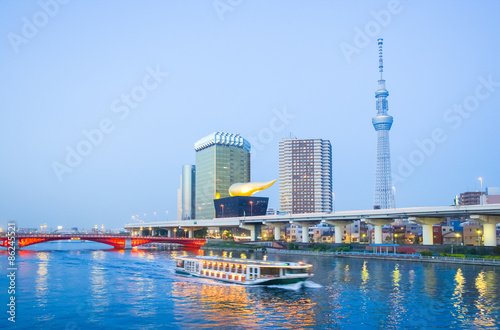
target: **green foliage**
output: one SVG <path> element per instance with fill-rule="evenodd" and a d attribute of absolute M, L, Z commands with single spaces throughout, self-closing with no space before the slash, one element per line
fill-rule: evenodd
<path fill-rule="evenodd" d="M 485 247 L 479 247 L 477 250 L 477 254 L 483 256 L 488 254 L 488 253 Z"/>
<path fill-rule="evenodd" d="M 456 254 L 444 253 L 440 253 L 440 256 L 445 257 L 453 257 L 462 258 L 466 258 L 466 255 L 464 254 Z"/>
<path fill-rule="evenodd" d="M 469 248 L 468 254 L 475 255 L 477 254 L 476 249 L 477 248 L 471 248 L 470 250 Z"/>
<path fill-rule="evenodd" d="M 228 230 L 226 230 L 222 232 L 222 236 L 224 240 L 234 240 L 233 236 L 233 232 Z"/>
<path fill-rule="evenodd" d="M 298 243 L 290 243 L 288 247 L 289 250 L 299 250 L 299 246 Z"/>
<path fill-rule="evenodd" d="M 329 250 L 329 248 L 328 244 L 324 243 L 314 243 L 311 245 L 311 249 L 314 251 L 319 251 L 324 252 L 328 250 Z"/>
<path fill-rule="evenodd" d="M 194 232 L 194 237 L 197 238 L 203 238 L 207 236 L 208 229 L 207 227 L 203 227 L 202 229 L 195 231 Z"/>
<path fill-rule="evenodd" d="M 419 253 L 423 256 L 432 256 L 433 254 L 433 252 L 431 251 L 423 251 Z"/>
<path fill-rule="evenodd" d="M 339 247 L 338 247 L 336 251 L 339 252 L 349 252 L 350 250 L 350 245 L 346 244 L 343 245 Z"/>
<path fill-rule="evenodd" d="M 205 247 L 224 248 L 241 248 L 250 249 L 259 248 L 239 243 L 232 241 L 219 241 L 217 242 L 208 242 L 203 246 Z"/>
<path fill-rule="evenodd" d="M 486 255 L 482 257 L 485 259 L 500 259 L 500 256 L 494 256 Z"/>
<path fill-rule="evenodd" d="M 492 249 L 493 255 L 495 255 L 500 256 L 500 245 L 493 247 L 493 251 Z"/>

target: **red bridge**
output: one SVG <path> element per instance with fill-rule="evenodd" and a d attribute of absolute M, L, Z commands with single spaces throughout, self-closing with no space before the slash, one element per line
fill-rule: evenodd
<path fill-rule="evenodd" d="M 198 248 L 206 243 L 206 239 L 190 238 L 161 237 L 153 236 L 134 236 L 112 235 L 86 234 L 17 234 L 15 238 L 19 248 L 22 248 L 31 245 L 47 242 L 61 240 L 84 240 L 93 241 L 110 245 L 117 249 L 121 249 L 130 248 L 149 243 L 174 243 L 183 245 L 189 247 Z M 10 246 L 8 238 L 6 235 L 0 237 L 0 246 L 8 248 Z"/>

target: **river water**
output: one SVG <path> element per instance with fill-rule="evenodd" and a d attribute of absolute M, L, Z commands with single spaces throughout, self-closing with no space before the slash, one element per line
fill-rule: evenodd
<path fill-rule="evenodd" d="M 7 320 L 8 278 L 3 275 L 0 280 L 0 297 L 5 310 L 0 320 L 0 328 L 93 329 L 372 329 L 416 329 L 429 328 L 498 329 L 500 325 L 500 270 L 492 267 L 353 259 L 316 256 L 279 255 L 267 254 L 267 260 L 301 261 L 313 264 L 314 279 L 306 284 L 268 287 L 245 287 L 179 276 L 173 272 L 174 256 L 204 253 L 200 250 L 172 249 L 143 249 L 119 251 L 98 243 L 72 243 L 56 242 L 32 246 L 20 251 L 17 257 L 16 300 L 16 325 Z M 7 269 L 7 254 L 4 249 L 0 253 L 0 268 Z M 245 255 L 249 258 L 263 258 L 263 255 Z M 240 253 L 233 253 L 232 257 L 240 257 Z M 219 251 L 205 252 L 219 255 Z"/>

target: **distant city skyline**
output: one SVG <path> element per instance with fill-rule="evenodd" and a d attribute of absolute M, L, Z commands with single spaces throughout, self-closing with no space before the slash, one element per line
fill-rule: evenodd
<path fill-rule="evenodd" d="M 373 96 L 377 62 L 377 38 L 384 38 L 384 78 L 389 82 L 391 113 L 398 121 L 391 129 L 392 183 L 397 207 L 451 205 L 459 193 L 500 186 L 500 156 L 498 150 L 500 113 L 500 29 L 498 1 L 425 2 L 405 1 L 294 1 L 289 2 L 245 1 L 226 12 L 217 11 L 211 2 L 151 1 L 147 2 L 67 2 L 49 15 L 39 1 L 5 1 L 0 6 L 0 27 L 2 58 L 0 141 L 0 228 L 13 219 L 26 228 L 52 227 L 119 228 L 132 221 L 175 220 L 180 169 L 186 164 L 195 164 L 194 141 L 216 131 L 239 133 L 252 144 L 251 177 L 261 182 L 279 177 L 279 140 L 289 136 L 331 140 L 336 211 L 372 209 L 375 182 L 376 134 L 369 120 L 373 115 Z M 265 191 L 271 208 L 279 209 L 279 183 Z"/>

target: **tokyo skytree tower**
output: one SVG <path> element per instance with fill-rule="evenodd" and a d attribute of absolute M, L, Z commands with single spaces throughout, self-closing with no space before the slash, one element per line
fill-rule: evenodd
<path fill-rule="evenodd" d="M 372 120 L 373 125 L 377 133 L 377 145 L 376 168 L 374 203 L 374 208 L 387 209 L 393 207 L 393 195 L 391 179 L 391 168 L 390 153 L 389 134 L 393 121 L 393 117 L 387 114 L 388 110 L 388 103 L 387 98 L 389 94 L 385 87 L 385 81 L 383 78 L 383 55 L 382 53 L 383 39 L 378 39 L 379 65 L 380 78 L 378 81 L 378 89 L 375 93 L 377 114 Z"/>

